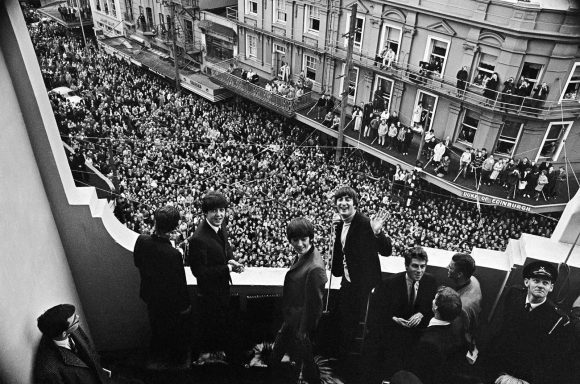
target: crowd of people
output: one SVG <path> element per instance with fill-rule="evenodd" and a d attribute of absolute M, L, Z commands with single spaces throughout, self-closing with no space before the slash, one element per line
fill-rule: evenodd
<path fill-rule="evenodd" d="M 178 247 L 185 248 L 188 238 L 200 221 L 199 200 L 206 190 L 221 189 L 231 201 L 229 220 L 234 257 L 246 266 L 285 267 L 290 265 L 283 229 L 288 218 L 306 215 L 317 227 L 316 242 L 322 254 L 328 257 L 327 239 L 333 229 L 331 223 L 333 208 L 329 197 L 339 185 L 352 184 L 361 194 L 361 209 L 373 213 L 386 206 L 391 215 L 385 226 L 393 242 L 393 254 L 400 255 L 403 249 L 415 245 L 443 248 L 455 251 L 469 251 L 474 247 L 503 250 L 509 238 L 518 238 L 523 231 L 549 237 L 556 223 L 552 218 L 483 206 L 480 214 L 475 204 L 428 192 L 415 194 L 411 205 L 407 204 L 408 191 L 417 187 L 417 173 L 393 169 L 348 151 L 340 163 L 333 162 L 333 148 L 326 148 L 322 137 L 250 102 L 212 104 L 195 95 L 175 92 L 166 82 L 123 60 L 100 51 L 91 43 L 85 48 L 80 40 L 68 36 L 56 25 L 30 31 L 47 87 L 67 86 L 83 96 L 83 102 L 74 106 L 51 95 L 55 116 L 64 141 L 68 143 L 88 161 L 112 179 L 118 188 L 115 214 L 127 227 L 140 233 L 151 233 L 154 209 L 169 203 L 178 205 L 183 218 L 174 240 Z M 323 104 L 321 110 L 333 112 Z"/>

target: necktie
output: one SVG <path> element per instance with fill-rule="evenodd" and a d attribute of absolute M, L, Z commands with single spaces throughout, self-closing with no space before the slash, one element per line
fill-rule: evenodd
<path fill-rule="evenodd" d="M 224 242 L 225 242 L 225 238 L 222 230 L 221 227 L 218 231 L 218 237 Z"/>
<path fill-rule="evenodd" d="M 532 308 L 531 307 L 531 303 L 526 303 L 525 306 L 525 308 L 527 312 L 531 312 Z"/>
<path fill-rule="evenodd" d="M 68 339 L 70 348 L 73 353 L 78 354 L 78 350 L 74 341 L 73 340 L 71 336 L 69 336 Z"/>
<path fill-rule="evenodd" d="M 415 294 L 415 289 L 416 281 L 413 281 L 412 286 L 411 284 L 409 299 L 409 304 L 411 308 L 414 308 Z"/>

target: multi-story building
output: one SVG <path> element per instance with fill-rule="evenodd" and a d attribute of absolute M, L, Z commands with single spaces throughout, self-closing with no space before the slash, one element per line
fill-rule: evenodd
<path fill-rule="evenodd" d="M 92 10 L 95 35 L 98 37 L 104 36 L 109 37 L 120 36 L 124 34 L 123 12 L 125 12 L 125 0 L 94 0 L 90 0 L 90 5 Z M 88 3 L 88 0 L 83 0 Z M 126 0 L 130 2 L 132 0 Z"/>
<path fill-rule="evenodd" d="M 253 67 L 263 77 L 276 78 L 283 61 L 290 65 L 291 77 L 296 78 L 302 72 L 313 81 L 315 93 L 329 92 L 338 98 L 348 82 L 348 105 L 373 102 L 376 108 L 397 111 L 403 122 L 409 124 L 415 108 L 420 101 L 427 112 L 426 124 L 441 139 L 449 137 L 455 147 L 462 149 L 467 147 L 486 148 L 489 152 L 504 157 L 528 158 L 537 162 L 549 161 L 562 166 L 572 166 L 577 174 L 580 170 L 580 49 L 580 12 L 575 2 L 559 1 L 470 0 L 461 2 L 446 0 L 357 1 L 356 30 L 354 35 L 353 69 L 348 76 L 344 76 L 348 32 L 353 1 L 323 0 L 290 1 L 284 0 L 238 0 L 237 21 L 239 32 L 239 63 Z M 505 97 L 501 93 L 508 78 L 513 78 L 517 86 L 524 77 L 530 85 L 521 98 Z M 467 67 L 469 84 L 466 93 L 458 96 L 455 86 L 457 73 L 463 66 Z M 483 95 L 486 81 L 494 72 L 499 78 L 496 96 L 488 100 Z M 392 69 L 381 68 L 380 52 L 389 47 L 395 52 Z M 545 82 L 550 90 L 546 96 L 543 91 L 535 100 L 533 88 Z M 421 62 L 432 63 L 426 77 L 421 77 Z"/>

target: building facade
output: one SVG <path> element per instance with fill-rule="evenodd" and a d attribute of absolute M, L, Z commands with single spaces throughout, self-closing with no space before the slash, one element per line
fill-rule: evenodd
<path fill-rule="evenodd" d="M 343 89 L 348 89 L 350 106 L 372 102 L 377 110 L 386 109 L 398 112 L 403 123 L 410 124 L 414 110 L 420 101 L 426 113 L 425 127 L 433 130 L 439 139 L 449 138 L 457 149 L 469 147 L 486 148 L 489 152 L 502 157 L 528 158 L 536 162 L 548 161 L 560 166 L 572 166 L 578 174 L 580 170 L 580 64 L 580 14 L 573 2 L 539 0 L 528 2 L 509 0 L 474 0 L 459 2 L 448 0 L 357 1 L 356 28 L 354 35 L 353 70 L 348 75 L 344 75 L 348 31 L 353 1 L 323 0 L 291 1 L 283 0 L 238 0 L 237 12 L 239 61 L 256 69 L 259 74 L 268 78 L 278 78 L 282 62 L 289 64 L 294 80 L 302 72 L 314 82 L 313 90 L 319 93 L 328 92 L 339 98 Z M 526 79 L 518 98 L 502 94 L 504 82 L 511 78 L 517 88 Z M 456 88 L 457 72 L 466 66 L 468 86 L 465 93 L 458 94 Z M 395 55 L 391 69 L 382 68 L 382 58 L 385 48 L 391 48 Z M 496 93 L 484 94 L 487 81 L 495 72 L 497 79 Z M 543 82 L 547 86 L 540 92 Z"/>
<path fill-rule="evenodd" d="M 90 6 L 92 11 L 95 35 L 95 36 L 99 37 L 103 36 L 110 37 L 120 36 L 124 34 L 124 27 L 123 18 L 125 10 L 125 0 L 90 0 Z M 83 0 L 84 2 L 89 3 L 89 0 Z"/>

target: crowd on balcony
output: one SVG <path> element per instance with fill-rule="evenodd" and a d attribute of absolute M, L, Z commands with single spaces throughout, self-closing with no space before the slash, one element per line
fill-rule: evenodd
<path fill-rule="evenodd" d="M 80 18 L 84 20 L 91 17 L 91 11 L 90 7 L 82 7 L 78 9 L 69 6 L 65 3 L 61 3 L 57 9 L 63 20 L 67 22 L 71 22 L 78 21 L 78 17 L 80 13 Z"/>
<path fill-rule="evenodd" d="M 232 201 L 229 225 L 236 258 L 248 266 L 290 266 L 283 232 L 287 218 L 306 214 L 317 226 L 317 242 L 323 255 L 328 255 L 327 239 L 331 230 L 332 205 L 329 196 L 340 184 L 352 184 L 361 194 L 361 210 L 371 212 L 387 206 L 391 216 L 385 226 L 393 241 L 394 255 L 400 255 L 408 246 L 419 245 L 469 252 L 473 247 L 503 250 L 509 238 L 518 238 L 522 232 L 550 236 L 556 224 L 552 218 L 483 206 L 480 213 L 474 204 L 429 192 L 421 188 L 416 173 L 384 166 L 348 151 L 339 164 L 333 161 L 333 147 L 326 147 L 326 139 L 312 134 L 277 115 L 249 102 L 212 104 L 192 94 L 177 94 L 166 82 L 125 61 L 100 51 L 91 43 L 85 51 L 81 41 L 65 35 L 61 28 L 54 26 L 30 32 L 46 82 L 51 87 L 64 85 L 82 94 L 84 101 L 75 106 L 51 96 L 56 120 L 64 141 L 68 143 L 88 161 L 112 179 L 118 188 L 115 214 L 128 227 L 140 233 L 151 233 L 155 208 L 169 203 L 178 205 L 183 217 L 175 242 L 182 246 L 200 220 L 198 200 L 209 189 L 222 189 Z M 410 198 L 409 190 L 418 192 Z"/>

